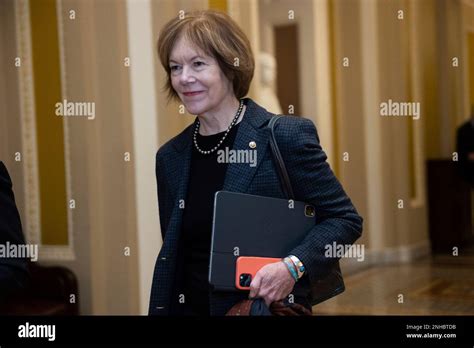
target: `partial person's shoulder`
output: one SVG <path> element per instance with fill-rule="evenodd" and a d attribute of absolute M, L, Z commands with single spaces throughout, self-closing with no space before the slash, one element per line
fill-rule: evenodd
<path fill-rule="evenodd" d="M 6 167 L 2 161 L 0 161 L 0 179 L 6 180 L 6 181 L 10 182 L 10 177 L 8 171 Z"/>
<path fill-rule="evenodd" d="M 181 144 L 186 141 L 186 137 L 188 137 L 191 133 L 191 128 L 193 127 L 193 123 L 187 127 L 181 132 L 180 133 L 169 140 L 158 149 L 156 156 L 157 159 L 165 156 L 176 151 L 176 148 Z"/>
<path fill-rule="evenodd" d="M 474 130 L 473 123 L 471 120 L 472 119 L 469 119 L 461 125 L 458 129 L 459 132 L 466 133 L 470 133 Z"/>
<path fill-rule="evenodd" d="M 12 182 L 6 166 L 0 160 L 0 193 L 3 194 L 7 193 L 9 196 L 12 189 Z"/>

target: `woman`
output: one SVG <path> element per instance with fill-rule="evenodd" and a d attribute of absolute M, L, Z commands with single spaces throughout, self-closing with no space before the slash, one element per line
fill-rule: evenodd
<path fill-rule="evenodd" d="M 326 156 L 320 146 L 315 127 L 308 119 L 296 117 L 283 117 L 275 128 L 276 136 L 291 179 L 296 199 L 313 204 L 320 221 L 308 234 L 307 238 L 282 261 L 265 266 L 257 273 L 250 286 L 250 294 L 210 292 L 208 281 L 208 272 L 214 193 L 220 190 L 239 192 L 257 195 L 284 198 L 268 144 L 269 134 L 266 126 L 273 115 L 246 97 L 254 72 L 254 60 L 248 39 L 234 21 L 224 13 L 212 11 L 200 11 L 172 20 L 165 25 L 159 36 L 158 51 L 161 63 L 168 74 L 166 87 L 169 98 L 183 103 L 188 112 L 197 116 L 195 122 L 160 148 L 156 157 L 156 167 L 160 220 L 163 244 L 155 266 L 149 312 L 154 315 L 224 315 L 233 305 L 249 296 L 262 299 L 266 305 L 285 298 L 294 290 L 296 282 L 317 282 L 337 260 L 324 257 L 324 247 L 333 243 L 351 244 L 361 235 L 362 221 L 326 162 Z M 236 150 L 257 149 L 257 166 L 239 163 L 218 163 L 217 150 L 227 148 Z M 309 295 L 296 296 L 298 302 L 311 310 Z"/>

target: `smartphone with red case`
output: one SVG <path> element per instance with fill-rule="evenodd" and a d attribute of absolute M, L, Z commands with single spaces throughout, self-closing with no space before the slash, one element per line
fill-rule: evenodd
<path fill-rule="evenodd" d="M 244 256 L 239 256 L 236 261 L 236 274 L 235 285 L 237 289 L 244 290 L 249 290 L 251 281 L 255 276 L 258 271 L 264 266 L 268 264 L 278 262 L 282 260 L 281 258 L 258 257 Z"/>

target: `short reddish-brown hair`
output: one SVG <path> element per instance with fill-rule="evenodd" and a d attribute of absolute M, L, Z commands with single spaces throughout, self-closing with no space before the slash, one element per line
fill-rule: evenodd
<path fill-rule="evenodd" d="M 255 64 L 249 40 L 244 33 L 231 17 L 222 12 L 210 10 L 196 11 L 185 14 L 183 18 L 177 17 L 167 22 L 160 32 L 157 47 L 160 61 L 167 73 L 167 80 L 164 86 L 164 90 L 168 95 L 168 100 L 180 100 L 178 95 L 172 86 L 171 79 L 171 71 L 169 63 L 171 52 L 175 44 L 182 36 L 206 54 L 216 59 L 222 72 L 232 83 L 235 96 L 239 99 L 247 95 L 254 74 Z"/>

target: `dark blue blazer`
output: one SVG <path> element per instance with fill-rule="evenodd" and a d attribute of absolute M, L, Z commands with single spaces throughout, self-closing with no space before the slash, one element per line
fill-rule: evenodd
<path fill-rule="evenodd" d="M 11 245 L 21 245 L 25 243 L 22 231 L 22 227 L 19 213 L 16 206 L 11 180 L 7 170 L 3 163 L 0 160 L 0 244 L 6 246 L 8 242 Z M 9 298 L 13 294 L 27 284 L 29 278 L 28 267 L 28 260 L 21 258 L 6 258 L 0 257 L 0 305 Z"/>
<path fill-rule="evenodd" d="M 325 257 L 325 246 L 334 242 L 341 244 L 351 244 L 360 237 L 362 229 L 362 220 L 327 163 L 327 158 L 319 143 L 317 132 L 313 122 L 306 118 L 289 116 L 280 119 L 275 127 L 276 138 L 288 171 L 296 200 L 307 202 L 315 206 L 319 222 L 308 234 L 304 241 L 290 252 L 304 262 L 310 282 L 320 279 L 338 259 Z M 163 244 L 157 259 L 154 271 L 149 308 L 149 315 L 167 315 L 169 311 L 170 301 L 179 301 L 171 298 L 176 266 L 176 256 L 183 212 L 180 206 L 180 200 L 185 200 L 189 179 L 194 123 L 160 148 L 156 156 L 156 169 L 160 222 Z M 247 108 L 237 132 L 233 147 L 234 150 L 248 149 L 251 141 L 257 142 L 257 164 L 254 168 L 246 164 L 232 164 L 228 166 L 224 183 L 223 190 L 279 198 L 285 198 L 273 160 L 269 144 L 270 130 L 266 127 L 273 114 L 246 97 Z M 214 292 L 210 298 L 210 315 L 223 315 L 237 302 L 247 296 L 243 293 Z"/>

